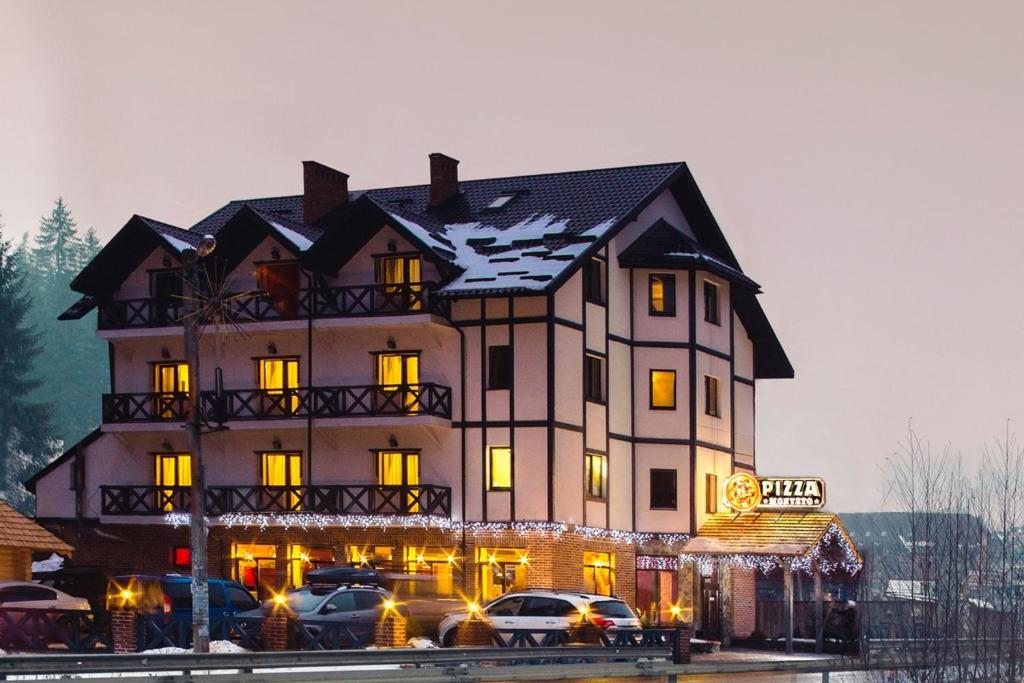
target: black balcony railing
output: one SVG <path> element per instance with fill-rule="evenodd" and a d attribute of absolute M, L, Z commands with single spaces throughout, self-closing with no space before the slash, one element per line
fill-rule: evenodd
<path fill-rule="evenodd" d="M 272 298 L 258 291 L 251 296 L 226 295 L 233 313 L 232 319 L 239 323 L 302 319 L 311 315 L 315 318 L 329 318 L 433 313 L 447 317 L 450 310 L 448 302 L 432 295 L 436 283 L 423 282 L 398 285 L 368 285 L 329 287 L 296 290 L 294 296 L 277 294 Z M 99 305 L 99 329 L 115 329 L 178 326 L 183 318 L 182 300 L 175 298 L 146 298 L 142 299 L 122 299 L 103 302 Z"/>
<path fill-rule="evenodd" d="M 221 393 L 202 392 L 203 417 L 206 422 L 291 418 L 325 418 L 427 415 L 451 419 L 451 388 L 431 383 L 390 386 L 374 385 L 303 388 L 279 390 L 228 390 Z M 183 421 L 189 405 L 187 394 L 140 393 L 136 394 L 105 394 L 102 399 L 103 421 L 109 423 Z"/>
<path fill-rule="evenodd" d="M 426 484 L 414 486 L 363 485 L 281 486 L 212 486 L 207 488 L 207 513 L 213 515 L 232 513 L 267 513 L 308 512 L 353 515 L 405 515 L 418 514 L 451 517 L 451 488 Z M 132 486 L 101 486 L 101 509 L 103 515 L 156 515 L 171 512 L 188 512 L 192 493 L 188 487 Z"/>

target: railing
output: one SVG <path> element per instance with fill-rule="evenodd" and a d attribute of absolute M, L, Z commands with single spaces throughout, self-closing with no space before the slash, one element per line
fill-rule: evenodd
<path fill-rule="evenodd" d="M 309 317 L 322 318 L 356 317 L 429 313 L 448 317 L 451 307 L 446 300 L 431 296 L 436 283 L 421 282 L 396 285 L 373 284 L 296 290 L 294 296 L 280 295 L 270 296 L 262 292 L 225 294 L 232 312 L 231 319 L 239 323 L 300 319 Z M 99 318 L 98 325 L 100 330 L 175 326 L 181 323 L 184 313 L 182 300 L 176 297 L 163 298 L 119 299 L 102 302 L 99 306 Z"/>
<path fill-rule="evenodd" d="M 0 650 L 44 650 L 55 648 L 78 653 L 109 650 L 111 646 L 109 630 L 109 615 L 95 615 L 86 611 L 36 608 L 5 607 L 0 610 Z"/>
<path fill-rule="evenodd" d="M 188 648 L 192 646 L 192 618 L 172 615 L 138 613 L 136 620 L 136 644 L 139 651 L 143 651 L 169 647 Z M 212 620 L 210 626 L 210 640 L 231 641 L 246 649 L 253 650 L 260 650 L 260 638 L 264 621 L 263 617 L 242 618 L 231 614 L 225 614 Z"/>
<path fill-rule="evenodd" d="M 451 419 L 451 388 L 433 383 L 394 386 L 372 385 L 321 387 L 274 390 L 228 390 L 218 395 L 214 392 L 202 392 L 202 405 L 205 420 L 211 422 L 287 418 L 326 418 L 427 415 Z M 118 393 L 102 395 L 103 422 L 108 423 L 183 421 L 189 406 L 188 395 L 183 393 Z"/>
<path fill-rule="evenodd" d="M 300 512 L 354 515 L 433 515 L 449 517 L 451 513 L 451 487 L 422 484 L 417 486 L 355 485 L 287 486 L 212 486 L 207 488 L 207 511 L 212 515 L 231 513 Z M 188 511 L 190 506 L 190 489 L 186 487 L 142 486 L 101 486 L 101 510 L 103 515 L 151 515 Z"/>

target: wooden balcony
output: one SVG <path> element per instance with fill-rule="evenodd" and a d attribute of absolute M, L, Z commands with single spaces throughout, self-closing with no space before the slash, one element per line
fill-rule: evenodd
<path fill-rule="evenodd" d="M 424 415 L 451 419 L 451 389 L 434 383 L 423 384 L 390 386 L 376 385 L 342 386 L 289 389 L 276 391 L 255 389 L 241 390 L 227 390 L 222 393 L 202 392 L 203 421 L 220 423 L 241 420 L 284 419 L 293 418 L 331 418 Z M 102 395 L 102 414 L 104 423 L 170 422 L 183 421 L 189 407 L 188 394 L 120 393 Z"/>
<path fill-rule="evenodd" d="M 211 516 L 232 513 L 275 513 L 306 512 L 349 515 L 431 515 L 451 517 L 451 487 L 423 484 L 416 486 L 390 486 L 357 484 L 353 485 L 288 486 L 210 486 L 207 490 L 207 511 Z M 103 515 L 145 516 L 189 511 L 191 496 L 189 487 L 140 486 L 101 486 L 101 510 Z"/>
<path fill-rule="evenodd" d="M 430 281 L 400 285 L 360 285 L 297 290 L 293 298 L 277 296 L 273 301 L 263 293 L 255 292 L 252 296 L 224 295 L 231 300 L 232 320 L 240 324 L 312 318 L 339 318 L 423 314 L 428 313 L 448 317 L 450 310 L 449 302 L 431 295 L 436 285 Z M 100 330 L 167 327 L 180 325 L 184 315 L 182 301 L 173 297 L 169 299 L 150 298 L 113 300 L 100 303 L 98 325 Z"/>

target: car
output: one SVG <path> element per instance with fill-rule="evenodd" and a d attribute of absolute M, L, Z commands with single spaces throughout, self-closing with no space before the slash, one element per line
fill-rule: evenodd
<path fill-rule="evenodd" d="M 14 581 L 0 581 L 0 607 L 9 610 L 21 608 L 32 609 L 43 609 L 81 611 L 90 611 L 90 606 L 87 599 L 73 596 L 54 588 L 30 582 Z"/>
<path fill-rule="evenodd" d="M 506 593 L 482 607 L 481 613 L 494 629 L 520 629 L 541 632 L 559 629 L 567 630 L 585 619 L 602 629 L 641 628 L 641 623 L 638 617 L 623 600 L 611 596 L 555 590 L 534 589 L 524 591 Z M 469 617 L 469 609 L 463 609 L 446 614 L 438 626 L 439 643 L 446 647 L 456 646 L 458 625 Z"/>
<path fill-rule="evenodd" d="M 192 577 L 177 574 L 155 575 L 133 575 L 115 576 L 110 582 L 107 593 L 108 608 L 119 599 L 122 590 L 132 591 L 138 612 L 145 614 L 160 614 L 183 618 L 192 618 Z M 215 622 L 224 617 L 256 608 L 259 604 L 246 588 L 238 582 L 219 578 L 209 578 L 210 619 Z"/>
<path fill-rule="evenodd" d="M 107 574 L 101 567 L 93 565 L 70 565 L 66 563 L 61 567 L 53 570 L 33 571 L 32 578 L 35 583 L 59 590 L 71 595 L 87 599 L 94 613 L 100 613 L 105 611 L 105 602 L 109 578 Z"/>

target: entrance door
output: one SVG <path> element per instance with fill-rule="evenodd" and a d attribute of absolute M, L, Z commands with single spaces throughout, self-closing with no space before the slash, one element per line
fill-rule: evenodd
<path fill-rule="evenodd" d="M 678 599 L 678 592 L 677 588 L 678 576 L 677 572 L 673 570 L 637 570 L 637 607 L 654 623 L 659 625 L 672 623 L 673 617 L 671 609 Z"/>
<path fill-rule="evenodd" d="M 403 508 L 398 514 L 420 512 L 419 497 L 419 490 L 416 486 L 420 483 L 419 460 L 419 453 L 381 451 L 377 455 L 377 472 L 378 484 L 382 486 L 395 486 L 408 488 L 405 501 L 401 503 Z"/>
<path fill-rule="evenodd" d="M 414 353 L 380 353 L 378 357 L 377 375 L 382 394 L 378 398 L 378 411 L 387 412 L 416 413 L 419 407 L 419 355 Z"/>
<path fill-rule="evenodd" d="M 698 637 L 715 640 L 720 638 L 719 604 L 721 599 L 717 576 L 701 577 L 700 584 L 701 610 L 701 626 L 698 630 Z"/>

